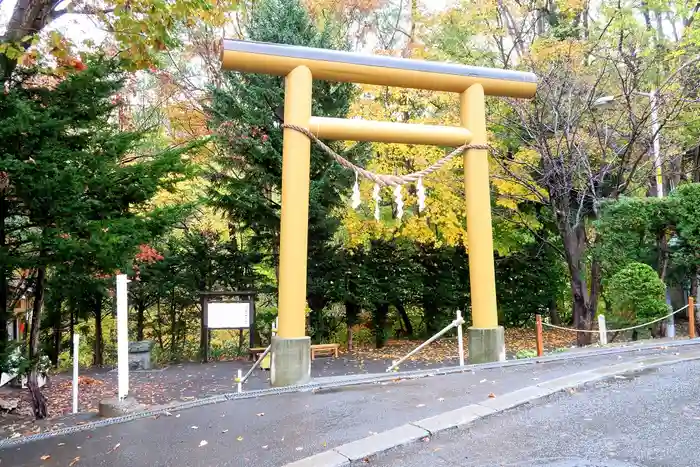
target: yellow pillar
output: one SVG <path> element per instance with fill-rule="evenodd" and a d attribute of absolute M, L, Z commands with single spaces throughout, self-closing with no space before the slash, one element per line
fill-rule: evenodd
<path fill-rule="evenodd" d="M 281 204 L 280 260 L 279 271 L 279 322 L 278 337 L 283 338 L 297 338 L 305 336 L 305 318 L 307 263 L 307 254 L 310 160 L 310 141 L 308 137 L 292 129 L 285 129 L 283 136 L 282 189 Z M 284 122 L 308 128 L 311 115 L 312 92 L 312 74 L 306 66 L 299 66 L 291 71 L 285 78 L 285 93 Z"/>
<path fill-rule="evenodd" d="M 498 326 L 496 297 L 489 179 L 488 150 L 471 149 L 464 153 L 465 189 L 467 212 L 467 225 L 472 311 L 472 323 L 474 328 L 494 328 Z M 474 84 L 461 94 L 460 107 L 461 124 L 472 132 L 471 144 L 487 144 L 487 137 L 485 117 L 485 101 L 483 87 L 479 84 Z"/>

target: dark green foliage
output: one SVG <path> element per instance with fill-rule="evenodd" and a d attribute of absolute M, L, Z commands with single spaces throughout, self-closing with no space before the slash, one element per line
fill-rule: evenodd
<path fill-rule="evenodd" d="M 2 260 L 3 312 L 7 302 L 5 298 L 14 274 L 21 269 L 33 271 L 32 291 L 34 306 L 29 343 L 29 360 L 37 359 L 44 296 L 48 293 L 47 307 L 59 341 L 63 323 L 60 312 L 65 299 L 77 315 L 92 311 L 99 323 L 110 282 L 104 280 L 117 270 L 128 271 L 139 246 L 168 231 L 187 211 L 183 206 L 153 208 L 149 203 L 158 192 L 169 189 L 189 176 L 189 167 L 182 157 L 188 146 L 157 152 L 146 151 L 140 144 L 146 133 L 122 131 L 114 121 L 114 96 L 122 88 L 124 75 L 118 62 L 97 57 L 86 63 L 88 68 L 57 81 L 37 70 L 17 70 L 13 84 L 0 97 L 0 172 L 4 181 L 0 190 L 0 256 Z M 101 331 L 96 337 L 96 363 L 101 363 Z M 45 410 L 39 409 L 36 416 L 45 415 Z"/>
<path fill-rule="evenodd" d="M 532 243 L 525 246 L 510 256 L 496 259 L 496 288 L 498 300 L 500 321 L 506 326 L 521 326 L 532 320 L 537 313 L 544 315 L 548 314 L 550 307 L 559 300 L 567 285 L 567 276 L 565 267 L 560 257 L 553 247 L 546 243 Z"/>
<path fill-rule="evenodd" d="M 212 203 L 243 231 L 251 233 L 244 248 L 265 253 L 264 262 L 276 272 L 279 264 L 280 206 L 282 158 L 282 131 L 280 127 L 284 101 L 283 79 L 277 77 L 251 74 L 227 73 L 222 88 L 211 91 L 210 125 L 218 134 L 224 153 L 217 158 L 210 174 L 212 182 L 209 193 Z M 328 338 L 331 325 L 323 311 L 334 295 L 333 284 L 342 281 L 343 273 L 334 262 L 338 254 L 332 241 L 340 223 L 335 211 L 345 200 L 345 195 L 354 180 L 352 172 L 342 168 L 321 151 L 312 145 L 310 175 L 308 250 L 308 302 L 311 309 L 311 335 L 315 342 Z M 347 49 L 347 43 L 329 22 L 323 30 L 318 29 L 299 0 L 263 0 L 254 6 L 246 29 L 249 40 L 335 49 Z M 314 81 L 312 114 L 333 117 L 346 117 L 355 91 L 353 85 Z M 363 154 L 363 146 L 358 146 L 349 157 L 354 158 Z M 333 141 L 330 146 L 342 152 L 342 144 Z"/>
<path fill-rule="evenodd" d="M 617 326 L 624 325 L 632 325 L 649 321 L 663 316 L 670 311 L 665 302 L 665 286 L 652 267 L 641 263 L 630 263 L 621 269 L 608 281 L 605 291 L 606 299 L 611 305 L 611 309 L 608 315 L 609 321 Z"/>

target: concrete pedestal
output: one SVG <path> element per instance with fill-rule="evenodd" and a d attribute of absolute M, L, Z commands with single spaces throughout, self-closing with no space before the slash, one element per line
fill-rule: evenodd
<path fill-rule="evenodd" d="M 468 361 L 470 364 L 474 364 L 501 361 L 506 361 L 505 346 L 504 328 L 500 326 L 494 328 L 478 328 L 470 327 L 468 330 L 468 350 L 469 348 Z"/>
<path fill-rule="evenodd" d="M 281 387 L 308 383 L 310 380 L 310 371 L 311 367 L 310 354 L 310 337 L 294 338 L 282 338 L 278 336 L 273 336 L 271 344 L 271 356 L 270 379 L 272 387 Z"/>
<path fill-rule="evenodd" d="M 121 401 L 117 398 L 113 398 L 101 400 L 99 404 L 99 414 L 101 417 L 108 418 L 120 417 L 129 413 L 145 409 L 144 405 L 137 402 L 134 398 L 128 397 Z"/>

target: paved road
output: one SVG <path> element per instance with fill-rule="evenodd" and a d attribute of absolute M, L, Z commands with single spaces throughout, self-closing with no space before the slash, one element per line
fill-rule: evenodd
<path fill-rule="evenodd" d="M 700 443 L 700 386 L 698 382 L 700 362 L 694 361 L 666 367 L 591 385 L 571 394 L 561 393 L 532 404 L 481 420 L 467 428 L 446 433 L 429 441 L 400 448 L 373 459 L 368 465 L 376 467 L 467 467 L 524 466 L 549 467 L 679 467 L 700 465 L 698 450 Z"/>
<path fill-rule="evenodd" d="M 483 400 L 490 392 L 498 395 L 575 372 L 661 353 L 683 353 L 684 349 L 668 348 L 619 355 L 590 357 L 573 360 L 476 371 L 453 375 L 321 391 L 317 393 L 299 393 L 228 402 L 186 410 L 172 415 L 146 419 L 37 441 L 0 451 L 0 466 L 67 466 L 78 457 L 74 466 L 179 466 L 278 466 L 402 424 Z M 42 461 L 41 456 L 52 456 Z"/>

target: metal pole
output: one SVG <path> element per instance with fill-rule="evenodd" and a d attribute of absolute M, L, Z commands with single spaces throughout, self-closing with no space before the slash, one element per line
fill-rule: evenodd
<path fill-rule="evenodd" d="M 128 344 L 128 302 L 127 285 L 128 281 L 127 276 L 123 274 L 116 275 L 117 321 L 117 332 L 118 360 L 117 364 L 118 368 L 118 396 L 119 400 L 123 400 L 127 397 L 129 390 Z"/>
<path fill-rule="evenodd" d="M 73 368 L 72 391 L 72 404 L 73 414 L 77 414 L 79 409 L 78 396 L 79 374 L 79 342 L 80 334 L 73 334 Z"/>
<path fill-rule="evenodd" d="M 598 316 L 599 334 L 599 340 L 601 345 L 606 345 L 607 343 L 607 332 L 605 316 L 603 314 L 599 314 Z"/>
<path fill-rule="evenodd" d="M 458 345 L 459 363 L 460 367 L 464 367 L 464 358 L 463 335 L 463 323 L 464 321 L 462 317 L 461 310 L 457 309 L 456 314 L 456 321 L 459 321 L 461 323 L 457 326 L 458 332 Z"/>
<path fill-rule="evenodd" d="M 660 140 L 658 118 L 658 104 L 656 90 L 652 90 L 649 95 L 651 110 L 651 127 L 653 142 L 653 153 L 656 179 L 657 197 L 659 198 L 663 198 L 663 188 L 662 165 L 660 150 Z"/>
<path fill-rule="evenodd" d="M 259 366 L 261 362 L 268 354 L 270 352 L 271 346 L 268 346 L 265 350 L 259 357 L 258 359 L 250 369 L 243 377 L 244 378 L 240 378 L 240 382 L 241 384 L 245 382 L 255 369 Z"/>
<path fill-rule="evenodd" d="M 237 382 L 238 380 L 237 387 L 237 392 L 240 393 L 242 392 L 242 371 L 243 370 L 239 369 L 237 371 Z"/>
<path fill-rule="evenodd" d="M 657 90 L 652 90 L 648 95 L 650 100 L 651 114 L 652 147 L 653 153 L 653 160 L 655 169 L 656 189 L 658 198 L 663 198 L 664 194 L 663 189 L 663 185 L 662 162 L 660 150 L 660 130 L 658 120 L 658 107 Z M 667 337 L 675 338 L 675 314 L 668 318 L 667 329 Z M 671 307 L 672 305 L 669 291 L 667 288 L 666 293 L 666 303 Z"/>
<path fill-rule="evenodd" d="M 459 325 L 464 323 L 464 320 L 461 318 L 455 320 L 436 334 L 399 360 L 393 362 L 391 366 L 385 371 L 388 372 L 397 367 L 403 362 L 410 357 L 443 335 L 451 329 Z"/>

